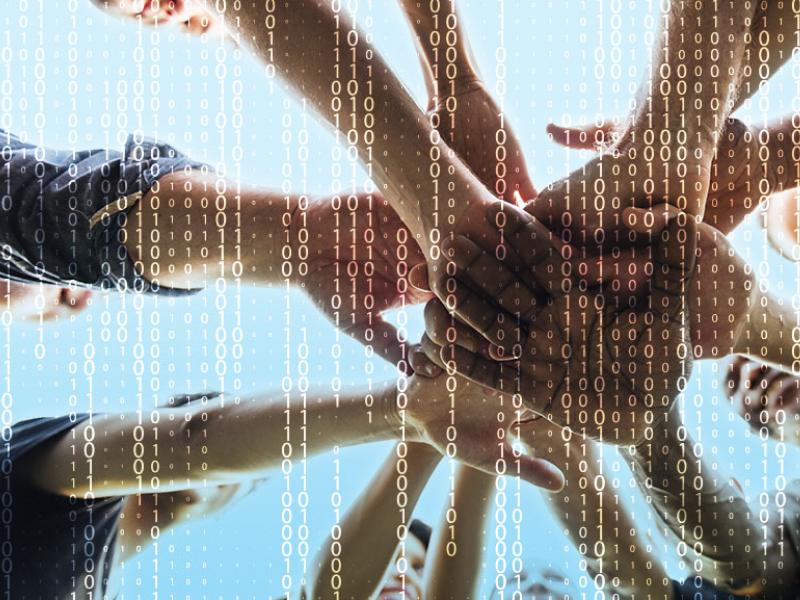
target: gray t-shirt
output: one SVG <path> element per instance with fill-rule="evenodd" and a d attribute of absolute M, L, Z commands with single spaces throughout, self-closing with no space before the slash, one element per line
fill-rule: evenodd
<path fill-rule="evenodd" d="M 72 417 L 41 418 L 24 421 L 12 426 L 9 439 L 4 440 L 0 499 L 3 505 L 3 532 L 0 556 L 2 563 L 2 597 L 17 600 L 48 598 L 102 598 L 108 586 L 108 578 L 113 564 L 119 517 L 123 504 L 123 497 L 88 499 L 47 493 L 29 483 L 18 463 L 36 450 L 66 435 L 76 426 L 90 417 L 86 413 Z"/>
<path fill-rule="evenodd" d="M 141 195 L 147 193 L 158 179 L 168 174 L 193 169 L 208 169 L 203 164 L 194 162 L 170 146 L 145 139 L 138 141 L 130 136 L 122 152 L 99 149 L 76 152 L 40 148 L 24 142 L 11 133 L 0 130 L 0 276 L 24 283 L 40 282 L 63 286 L 71 282 L 86 286 L 167 294 L 186 294 L 186 290 L 173 290 L 153 285 L 138 274 L 123 243 L 121 230 L 128 212 L 133 209 Z"/>

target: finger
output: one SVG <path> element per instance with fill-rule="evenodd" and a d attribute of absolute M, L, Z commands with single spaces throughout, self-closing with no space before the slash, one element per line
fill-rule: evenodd
<path fill-rule="evenodd" d="M 522 479 L 537 487 L 553 492 L 559 492 L 565 487 L 565 477 L 562 471 L 553 463 L 545 459 L 523 454 L 514 455 L 514 450 L 507 443 L 503 448 L 506 463 L 510 462 L 508 474 L 517 474 Z"/>
<path fill-rule="evenodd" d="M 434 281 L 433 287 L 438 297 L 443 299 L 447 309 L 461 321 L 471 327 L 486 340 L 509 352 L 525 335 L 518 319 L 525 321 L 538 311 L 539 305 L 536 293 L 516 274 L 464 236 L 457 236 L 448 245 L 448 252 L 452 257 L 454 268 L 450 267 L 452 277 L 441 277 Z M 477 343 L 468 347 L 476 352 L 480 347 Z"/>
<path fill-rule="evenodd" d="M 409 360 L 410 343 L 401 338 L 396 327 L 379 316 L 372 318 L 371 322 L 356 322 L 347 327 L 342 327 L 342 331 L 366 346 L 371 348 L 380 356 L 397 367 L 404 374 L 409 375 L 413 373 Z"/>
<path fill-rule="evenodd" d="M 560 295 L 568 292 L 571 288 L 571 266 L 572 252 L 570 247 L 562 241 L 529 213 L 514 206 L 495 203 L 487 209 L 487 221 L 501 233 L 501 242 L 512 249 L 517 258 L 536 283 L 535 289 L 553 295 Z"/>
<path fill-rule="evenodd" d="M 408 277 L 409 284 L 419 292 L 431 292 L 431 286 L 429 282 L 429 274 L 427 264 L 423 262 L 414 266 L 409 272 Z"/>
<path fill-rule="evenodd" d="M 419 345 L 425 355 L 430 361 L 444 371 L 447 367 L 441 357 L 441 347 L 434 342 L 432 340 L 427 334 L 424 334 Z"/>
<path fill-rule="evenodd" d="M 654 275 L 652 279 L 651 310 L 665 316 L 676 316 L 684 307 L 684 299 L 690 279 L 694 273 L 697 249 L 697 225 L 695 219 L 685 213 L 681 213 L 669 220 L 667 226 L 660 232 L 658 240 L 653 248 Z"/>
<path fill-rule="evenodd" d="M 653 265 L 648 249 L 644 248 L 629 248 L 598 257 L 589 257 L 577 263 L 575 267 L 576 272 L 575 279 L 591 287 L 601 285 L 603 289 L 602 293 L 605 301 L 618 306 L 629 304 L 632 300 L 640 298 L 647 293 L 647 282 L 652 274 Z"/>
<path fill-rule="evenodd" d="M 526 170 L 522 175 L 521 179 L 514 185 L 514 196 L 518 207 L 521 201 L 523 205 L 535 199 L 538 194 L 537 190 Z"/>
<path fill-rule="evenodd" d="M 417 374 L 425 377 L 432 378 L 438 377 L 442 372 L 442 368 L 429 359 L 422 348 L 421 344 L 415 344 L 410 348 L 409 355 L 409 361 L 412 371 Z"/>
<path fill-rule="evenodd" d="M 495 316 L 496 324 L 487 326 L 486 332 L 480 334 L 476 332 L 475 326 L 469 326 L 451 315 L 441 302 L 433 300 L 426 304 L 424 315 L 426 333 L 434 343 L 440 346 L 451 344 L 456 344 L 472 352 L 478 353 L 495 360 L 513 360 L 522 351 L 519 345 L 511 345 L 513 356 L 509 356 L 502 344 L 506 341 L 506 336 L 516 336 L 516 324 L 505 325 L 509 318 L 502 315 Z"/>
<path fill-rule="evenodd" d="M 743 366 L 749 361 L 745 357 L 737 356 L 729 365 L 726 376 L 726 392 L 728 397 L 732 398 L 734 394 L 738 391 L 741 380 Z"/>
<path fill-rule="evenodd" d="M 548 124 L 546 130 L 555 143 L 573 149 L 596 150 L 605 146 L 611 142 L 611 135 L 615 128 L 613 122 L 604 120 L 597 124 L 592 124 L 570 127 L 561 126 L 553 123 Z"/>

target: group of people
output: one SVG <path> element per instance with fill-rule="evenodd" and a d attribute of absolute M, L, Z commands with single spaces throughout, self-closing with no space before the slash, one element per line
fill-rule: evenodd
<path fill-rule="evenodd" d="M 800 598 L 800 479 L 777 492 L 767 522 L 749 508 L 741 487 L 696 449 L 677 402 L 697 360 L 736 356 L 725 383 L 733 403 L 752 426 L 787 443 L 800 443 L 800 385 L 794 347 L 798 316 L 789 302 L 769 293 L 726 237 L 749 213 L 778 193 L 800 187 L 799 126 L 794 114 L 765 126 L 746 125 L 730 115 L 794 54 L 798 21 L 794 3 L 777 0 L 661 3 L 655 52 L 628 119 L 575 128 L 549 127 L 556 143 L 599 151 L 583 168 L 537 192 L 508 119 L 481 81 L 453 0 L 398 0 L 413 30 L 430 98 L 421 108 L 337 3 L 315 0 L 219 3 L 203 0 L 92 0 L 99 8 L 143 26 L 176 24 L 197 35 L 227 37 L 280 75 L 358 153 L 376 189 L 329 197 L 293 196 L 232 181 L 168 145 L 131 136 L 122 152 L 107 149 L 56 151 L 3 132 L 0 159 L 0 263 L 6 311 L 18 318 L 48 319 L 72 314 L 90 304 L 92 291 L 188 296 L 220 278 L 255 284 L 287 284 L 301 288 L 336 326 L 397 366 L 396 381 L 338 392 L 281 389 L 230 402 L 213 390 L 165 399 L 163 405 L 126 414 L 80 414 L 3 424 L 3 587 L 6 598 L 112 598 L 116 566 L 147 547 L 156 532 L 225 507 L 302 448 L 304 458 L 348 445 L 395 439 L 390 456 L 317 554 L 298 595 L 305 598 L 478 598 L 485 526 L 498 477 L 517 477 L 546 491 L 554 515 L 585 557 L 590 589 L 534 565 L 496 584 L 491 598 L 594 597 L 594 590 L 618 598 Z M 624 447 L 636 485 L 645 495 L 665 533 L 692 553 L 693 577 L 675 582 L 603 474 L 604 446 Z M 442 522 L 430 527 L 409 516 L 443 455 L 460 462 Z M 383 316 L 387 310 L 425 301 L 425 334 L 418 344 L 405 339 Z"/>

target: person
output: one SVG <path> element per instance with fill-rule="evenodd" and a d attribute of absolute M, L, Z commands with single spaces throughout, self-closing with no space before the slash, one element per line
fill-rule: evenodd
<path fill-rule="evenodd" d="M 74 287 L 61 287 L 45 285 L 37 285 L 23 284 L 8 280 L 0 280 L 0 311 L 8 315 L 12 320 L 17 319 L 24 321 L 35 321 L 44 322 L 69 318 L 83 311 L 89 306 L 92 296 L 91 291 Z"/>
<path fill-rule="evenodd" d="M 138 19 L 144 23 L 184 23 L 194 18 L 217 19 L 236 44 L 273 69 L 334 129 L 343 134 L 366 166 L 368 173 L 421 248 L 430 275 L 447 269 L 439 246 L 455 233 L 471 231 L 487 253 L 493 252 L 500 238 L 482 217 L 485 207 L 500 199 L 511 200 L 535 194 L 517 138 L 478 77 L 453 1 L 438 5 L 409 0 L 400 3 L 416 35 L 429 93 L 430 118 L 425 115 L 382 58 L 344 13 L 319 0 L 300 0 L 290 3 L 225 5 L 189 0 L 160 2 L 149 0 L 94 0 L 94 4 L 114 15 Z M 170 203 L 144 201 L 132 211 L 131 219 L 145 232 L 159 229 L 160 223 L 172 221 Z M 175 284 L 164 275 L 175 271 L 159 263 L 171 253 L 150 250 L 146 245 L 141 249 L 142 273 L 163 285 Z M 343 31 L 354 31 L 353 46 L 343 53 Z M 348 101 L 342 103 L 338 83 L 347 83 Z M 423 353 L 416 351 L 411 358 L 431 368 Z M 178 223 L 196 211 L 179 208 Z M 348 73 L 349 83 L 345 82 L 335 73 Z M 264 29 L 265 22 L 274 25 L 274 31 Z M 439 287 L 432 290 L 446 299 Z M 440 35 L 445 27 L 451 35 Z M 380 333 L 388 328 L 380 322 Z"/>
<path fill-rule="evenodd" d="M 406 385 L 393 384 L 365 390 L 334 393 L 276 391 L 249 398 L 228 398 L 216 393 L 194 394 L 186 401 L 172 401 L 169 406 L 128 414 L 82 414 L 25 421 L 4 427 L 5 445 L 2 458 L 4 478 L 3 498 L 9 511 L 9 523 L 2 551 L 7 570 L 2 589 L 10 597 L 37 596 L 46 590 L 56 596 L 100 596 L 107 593 L 117 550 L 121 511 L 130 495 L 166 494 L 221 487 L 259 479 L 299 450 L 307 458 L 333 447 L 391 439 L 429 444 L 439 453 L 447 451 L 451 426 L 473 442 L 459 448 L 459 459 L 490 473 L 504 460 L 512 474 L 556 490 L 561 486 L 561 473 L 544 460 L 512 451 L 510 437 L 498 432 L 498 421 L 511 429 L 528 413 L 508 400 L 488 402 L 471 394 L 452 394 L 444 376 L 435 379 L 413 376 Z"/>

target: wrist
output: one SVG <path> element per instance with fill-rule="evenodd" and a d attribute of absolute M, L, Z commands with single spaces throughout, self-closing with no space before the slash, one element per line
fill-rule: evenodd
<path fill-rule="evenodd" d="M 409 409 L 415 398 L 410 397 L 411 385 L 407 386 L 407 392 L 399 393 L 396 385 L 389 385 L 381 392 L 379 400 L 382 406 L 383 425 L 389 432 L 392 438 L 407 442 L 420 442 L 419 446 L 427 446 L 425 437 L 423 433 L 422 423 L 413 418 L 413 411 Z"/>

